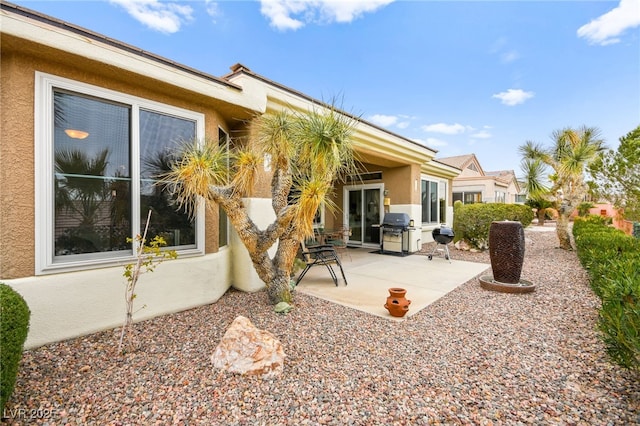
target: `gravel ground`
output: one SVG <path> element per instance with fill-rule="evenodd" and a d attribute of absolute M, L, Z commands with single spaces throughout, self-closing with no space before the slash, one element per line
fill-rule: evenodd
<path fill-rule="evenodd" d="M 537 291 L 522 296 L 485 291 L 474 278 L 404 322 L 397 323 L 298 293 L 294 312 L 284 316 L 273 313 L 264 292 L 249 294 L 231 291 L 214 304 L 136 324 L 138 349 L 122 357 L 116 355 L 117 329 L 25 351 L 15 391 L 5 410 L 6 424 L 93 425 L 400 425 L 416 424 L 487 425 L 549 424 L 554 425 L 627 425 L 640 423 L 640 385 L 637 378 L 609 363 L 595 329 L 599 301 L 588 288 L 587 278 L 574 253 L 557 250 L 555 233 L 526 231 L 527 249 L 522 278 L 537 283 Z M 283 344 L 287 356 L 283 375 L 271 380 L 214 372 L 209 358 L 229 324 L 238 315 L 249 317 L 255 325 L 274 333 Z M 453 259 L 488 262 L 488 254 L 453 251 Z M 430 252 L 432 246 L 425 245 L 423 252 Z"/>

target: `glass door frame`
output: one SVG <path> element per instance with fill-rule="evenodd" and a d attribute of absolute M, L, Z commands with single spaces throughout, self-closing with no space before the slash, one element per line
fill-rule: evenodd
<path fill-rule="evenodd" d="M 351 225 L 349 215 L 349 195 L 351 191 L 361 191 L 362 200 L 364 200 L 364 191 L 372 189 L 376 189 L 379 191 L 378 198 L 378 213 L 377 224 L 382 223 L 384 212 L 384 183 L 374 183 L 372 184 L 351 185 L 343 187 L 343 223 Z M 363 237 L 365 234 L 366 221 L 361 219 L 361 240 L 352 242 L 350 239 L 349 245 L 364 247 L 379 248 L 381 243 L 365 243 Z M 364 203 L 361 203 L 361 217 L 365 217 L 366 215 L 364 211 L 365 207 Z"/>

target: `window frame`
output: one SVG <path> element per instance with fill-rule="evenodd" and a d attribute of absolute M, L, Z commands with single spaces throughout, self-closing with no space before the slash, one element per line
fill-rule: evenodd
<path fill-rule="evenodd" d="M 67 260 L 55 256 L 54 247 L 54 136 L 53 105 L 54 89 L 64 90 L 108 101 L 129 105 L 131 109 L 131 139 L 130 143 L 131 173 L 131 216 L 132 239 L 143 226 L 140 211 L 140 172 L 140 109 L 173 116 L 194 121 L 196 125 L 196 138 L 202 140 L 204 136 L 205 120 L 204 114 L 89 84 L 41 72 L 35 72 L 35 132 L 34 136 L 35 172 L 35 255 L 36 275 L 94 268 L 128 263 L 134 260 L 135 244 L 132 244 L 131 251 L 109 252 L 94 257 L 74 258 Z M 201 201 L 196 214 L 196 241 L 195 248 L 176 249 L 181 256 L 202 255 L 205 248 L 204 207 Z"/>
<path fill-rule="evenodd" d="M 420 205 L 422 210 L 424 207 L 422 203 L 423 190 L 422 192 L 423 182 L 427 182 L 427 190 L 429 195 L 433 184 L 435 184 L 436 191 L 435 209 L 436 207 L 437 220 L 431 220 L 427 222 L 422 221 L 423 226 L 431 226 L 442 223 L 443 215 L 446 217 L 446 210 L 442 213 L 441 204 L 441 200 L 444 199 L 445 210 L 448 202 L 447 180 L 427 175 L 422 175 L 420 179 L 420 199 L 421 201 Z M 429 202 L 429 209 L 433 208 L 431 199 Z M 421 220 L 423 217 L 425 212 L 421 212 Z M 431 216 L 431 211 L 429 211 L 429 216 Z M 445 194 L 441 194 L 442 190 Z"/>

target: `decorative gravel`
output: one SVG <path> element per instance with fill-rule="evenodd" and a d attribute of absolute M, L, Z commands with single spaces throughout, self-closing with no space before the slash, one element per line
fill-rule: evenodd
<path fill-rule="evenodd" d="M 518 295 L 485 291 L 474 278 L 404 322 L 394 322 L 298 293 L 295 310 L 287 315 L 274 314 L 264 292 L 248 294 L 231 290 L 214 304 L 136 324 L 138 349 L 122 357 L 115 354 L 119 333 L 117 329 L 25 351 L 15 391 L 5 410 L 6 424 L 93 425 L 403 425 L 412 424 L 483 425 L 627 425 L 640 423 L 640 384 L 635 376 L 609 363 L 596 330 L 598 299 L 593 295 L 575 253 L 558 250 L 555 232 L 527 232 L 526 258 L 522 277 L 538 285 L 534 293 Z M 213 371 L 210 357 L 229 324 L 238 314 L 248 317 L 257 327 L 273 332 L 283 344 L 287 356 L 283 375 L 270 380 Z M 453 259 L 489 262 L 488 254 L 452 251 Z M 432 246 L 424 245 L 423 254 L 431 251 Z"/>

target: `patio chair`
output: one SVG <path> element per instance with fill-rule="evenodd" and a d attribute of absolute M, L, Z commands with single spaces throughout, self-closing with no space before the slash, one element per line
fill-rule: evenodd
<path fill-rule="evenodd" d="M 334 247 L 328 244 L 310 247 L 305 246 L 304 242 L 301 243 L 302 252 L 301 252 L 303 261 L 307 264 L 297 279 L 295 285 L 297 286 L 311 267 L 316 266 L 325 266 L 328 270 L 336 286 L 338 286 L 338 278 L 331 265 L 334 264 L 339 267 L 346 286 L 347 284 L 347 280 L 338 255 Z"/>
<path fill-rule="evenodd" d="M 341 257 L 343 253 L 346 253 L 349 257 L 350 260 L 352 260 L 351 256 L 348 251 L 348 244 L 349 238 L 352 234 L 350 227 L 342 227 L 330 237 L 327 241 L 327 243 L 332 245 L 336 250 Z"/>

